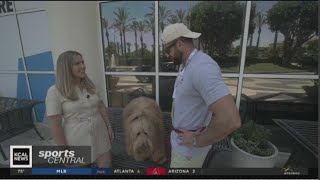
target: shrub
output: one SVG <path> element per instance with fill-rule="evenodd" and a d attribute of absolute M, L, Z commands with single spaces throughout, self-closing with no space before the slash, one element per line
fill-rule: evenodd
<path fill-rule="evenodd" d="M 245 124 L 235 132 L 233 137 L 234 139 L 234 143 L 241 149 L 251 154 L 259 156 L 269 156 L 273 154 L 274 153 L 274 149 L 268 145 L 268 141 L 269 142 L 271 138 L 271 134 L 270 130 L 264 128 L 264 127 L 257 125 L 253 122 L 249 122 Z"/>

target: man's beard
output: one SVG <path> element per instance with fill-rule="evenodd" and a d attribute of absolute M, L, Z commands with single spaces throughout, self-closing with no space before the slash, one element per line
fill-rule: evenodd
<path fill-rule="evenodd" d="M 174 57 L 173 60 L 174 65 L 178 65 L 182 64 L 182 56 L 183 56 L 182 52 L 178 52 L 178 53 L 177 57 Z"/>

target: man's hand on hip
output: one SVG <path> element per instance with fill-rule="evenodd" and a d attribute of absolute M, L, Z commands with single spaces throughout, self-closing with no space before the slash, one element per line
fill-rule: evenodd
<path fill-rule="evenodd" d="M 182 129 L 178 129 L 183 133 L 178 133 L 178 137 L 181 141 L 180 145 L 184 145 L 188 147 L 194 147 L 194 138 L 201 133 L 201 129 L 199 129 L 196 131 L 190 131 Z"/>

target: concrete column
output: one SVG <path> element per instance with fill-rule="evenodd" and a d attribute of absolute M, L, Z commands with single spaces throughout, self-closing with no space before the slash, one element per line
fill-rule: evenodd
<path fill-rule="evenodd" d="M 74 50 L 80 52 L 83 56 L 87 68 L 86 71 L 88 75 L 93 81 L 99 90 L 103 90 L 104 99 L 106 100 L 105 80 L 104 73 L 102 51 L 101 34 L 99 20 L 99 9 L 97 1 L 47 1 L 47 7 L 49 26 L 52 42 L 52 48 L 54 67 L 56 67 L 56 62 L 59 55 L 63 52 L 69 50 Z"/>

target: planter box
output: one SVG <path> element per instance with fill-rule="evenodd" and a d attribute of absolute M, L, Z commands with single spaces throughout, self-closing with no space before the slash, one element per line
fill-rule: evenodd
<path fill-rule="evenodd" d="M 276 164 L 277 158 L 277 157 L 279 153 L 278 149 L 271 143 L 269 141 L 269 145 L 275 150 L 273 155 L 269 156 L 259 156 L 250 154 L 237 147 L 234 142 L 234 140 L 235 139 L 231 138 L 231 144 L 233 149 L 232 152 L 232 167 L 237 168 L 274 168 Z"/>

